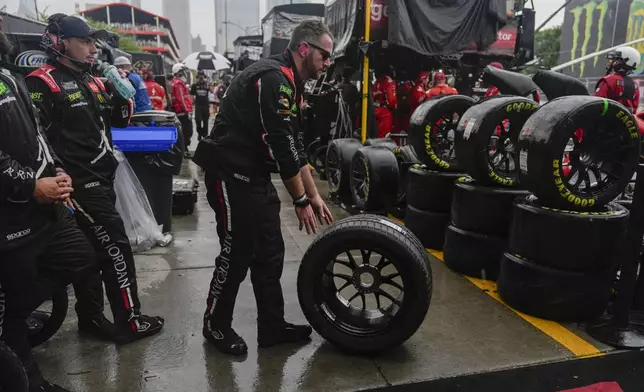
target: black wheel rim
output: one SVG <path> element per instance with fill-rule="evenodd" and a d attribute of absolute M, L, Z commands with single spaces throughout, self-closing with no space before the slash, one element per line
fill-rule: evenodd
<path fill-rule="evenodd" d="M 459 112 L 452 112 L 452 113 L 441 116 L 432 129 L 430 136 L 430 143 L 434 154 L 444 162 L 452 163 L 456 161 L 455 144 L 455 133 L 460 117 L 463 114 Z"/>
<path fill-rule="evenodd" d="M 505 119 L 499 123 L 490 139 L 489 148 L 488 146 L 489 165 L 496 174 L 502 177 L 516 179 L 517 175 L 516 169 L 518 160 L 517 133 L 508 119 Z"/>
<path fill-rule="evenodd" d="M 337 328 L 344 333 L 359 337 L 374 335 L 390 328 L 396 317 L 400 315 L 405 306 L 405 286 L 400 272 L 384 252 L 362 249 L 352 249 L 333 257 L 325 266 L 323 270 L 323 277 L 316 284 L 317 301 L 325 316 Z"/>
<path fill-rule="evenodd" d="M 338 152 L 336 148 L 332 148 L 327 152 L 326 169 L 326 173 L 329 184 L 330 190 L 333 192 L 337 192 L 340 188 L 342 172 L 342 168 L 340 166 L 340 161 Z"/>
<path fill-rule="evenodd" d="M 584 198 L 593 198 L 608 190 L 612 185 L 621 180 L 622 174 L 627 166 L 630 155 L 628 150 L 632 148 L 632 138 L 628 132 L 619 132 L 601 122 L 597 122 L 591 125 L 576 130 L 566 146 L 561 162 L 561 174 L 568 189 L 571 193 Z"/>
<path fill-rule="evenodd" d="M 367 172 L 366 163 L 366 159 L 363 155 L 357 159 L 361 160 L 354 166 L 352 173 L 352 186 L 358 201 L 362 202 L 366 202 L 369 195 L 369 177 Z"/>

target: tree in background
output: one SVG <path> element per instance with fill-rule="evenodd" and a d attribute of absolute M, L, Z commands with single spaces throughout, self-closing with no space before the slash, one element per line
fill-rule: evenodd
<path fill-rule="evenodd" d="M 135 42 L 134 37 L 126 35 L 123 35 L 114 30 L 114 27 L 104 22 L 92 20 L 93 19 L 86 19 L 87 23 L 93 28 L 97 30 L 104 30 L 109 31 L 115 33 L 119 35 L 119 49 L 126 52 L 131 53 L 139 53 L 143 51 L 139 47 Z"/>
<path fill-rule="evenodd" d="M 557 26 L 550 28 L 544 29 L 536 33 L 535 38 L 535 56 L 541 59 L 541 65 L 548 68 L 552 68 L 558 64 L 559 52 L 560 50 L 561 26 Z"/>

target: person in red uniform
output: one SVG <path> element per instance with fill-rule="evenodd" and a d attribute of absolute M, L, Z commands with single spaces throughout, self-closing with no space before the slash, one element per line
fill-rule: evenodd
<path fill-rule="evenodd" d="M 500 94 L 500 92 L 497 87 L 493 86 L 489 86 L 484 96 L 484 98 L 495 96 Z M 502 70 L 504 69 L 504 68 L 502 64 L 498 62 L 493 62 L 488 65 Z"/>
<path fill-rule="evenodd" d="M 440 71 L 436 71 L 433 76 L 434 86 L 428 91 L 427 96 L 430 99 L 434 97 L 448 95 L 455 95 L 459 92 L 454 88 L 446 84 L 446 78 L 444 72 Z"/>
<path fill-rule="evenodd" d="M 628 75 L 637 68 L 640 62 L 640 53 L 634 48 L 625 46 L 612 51 L 608 55 L 609 62 L 607 68 L 607 75 L 599 80 L 596 85 L 595 96 L 611 99 L 617 101 L 628 108 L 635 114 L 639 105 L 639 101 L 640 95 L 638 86 L 632 80 Z"/>
<path fill-rule="evenodd" d="M 418 75 L 413 88 L 410 94 L 409 104 L 410 106 L 410 115 L 427 99 L 427 91 L 430 86 L 429 72 L 421 71 Z"/>
<path fill-rule="evenodd" d="M 413 112 L 411 102 L 411 93 L 414 88 L 414 83 L 410 80 L 406 80 L 399 83 L 397 90 L 398 118 L 397 128 L 401 132 L 406 132 L 409 125 L 409 121 L 410 117 Z"/>
<path fill-rule="evenodd" d="M 172 83 L 172 107 L 178 118 L 181 124 L 185 143 L 185 155 L 187 159 L 191 157 L 189 150 L 188 150 L 193 132 L 192 119 L 192 97 L 186 84 L 188 68 L 182 63 L 173 64 L 172 70 L 174 77 Z"/>
<path fill-rule="evenodd" d="M 154 76 L 154 72 L 148 68 L 143 71 L 144 81 L 146 85 L 149 97 L 154 110 L 165 110 L 167 102 L 166 101 L 166 93 L 165 89 L 159 84 L 155 81 Z"/>
<path fill-rule="evenodd" d="M 378 138 L 383 138 L 393 130 L 394 116 L 394 112 L 397 108 L 396 84 L 392 77 L 387 74 L 387 72 L 381 72 L 372 88 L 375 111 L 378 133 Z"/>

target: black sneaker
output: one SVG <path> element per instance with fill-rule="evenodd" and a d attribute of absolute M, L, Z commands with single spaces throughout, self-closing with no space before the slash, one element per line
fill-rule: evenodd
<path fill-rule="evenodd" d="M 79 317 L 78 322 L 78 330 L 80 334 L 87 335 L 103 340 L 108 340 L 112 342 L 115 331 L 114 324 L 107 319 L 102 313 L 99 317 L 91 318 Z"/>
<path fill-rule="evenodd" d="M 43 385 L 32 387 L 30 388 L 29 392 L 72 392 L 57 385 L 45 381 Z"/>
<path fill-rule="evenodd" d="M 263 348 L 270 347 L 278 344 L 308 341 L 312 332 L 312 328 L 308 325 L 297 325 L 286 323 L 282 327 L 266 329 L 258 329 L 258 347 Z"/>
<path fill-rule="evenodd" d="M 161 331 L 165 322 L 164 318 L 157 316 L 151 316 L 141 315 L 127 323 L 127 326 L 121 326 L 115 327 L 114 341 L 119 344 L 125 344 L 151 336 L 155 335 Z"/>
<path fill-rule="evenodd" d="M 231 327 L 225 328 L 215 328 L 210 329 L 204 326 L 203 331 L 203 336 L 209 341 L 210 341 L 217 350 L 223 353 L 231 355 L 240 356 L 247 354 L 248 349 L 246 344 L 242 337 L 239 336 Z"/>

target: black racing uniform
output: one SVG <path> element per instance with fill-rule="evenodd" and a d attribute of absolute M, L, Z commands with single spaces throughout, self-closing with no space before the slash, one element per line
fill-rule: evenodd
<path fill-rule="evenodd" d="M 100 274 L 97 268 L 94 251 L 69 211 L 61 204 L 39 204 L 33 197 L 37 179 L 56 176 L 62 164 L 41 132 L 35 111 L 22 77 L 11 73 L 0 64 L 0 282 L 5 296 L 5 322 L 0 327 L 1 337 L 20 358 L 27 370 L 32 387 L 42 385 L 43 381 L 37 366 L 31 356 L 25 320 L 40 304 L 54 285 L 66 285 L 73 281 L 83 288 L 93 285 L 101 286 Z M 92 316 L 102 314 L 102 307 L 97 305 L 95 299 L 84 297 L 78 303 L 79 314 Z"/>
<path fill-rule="evenodd" d="M 113 154 L 111 126 L 127 127 L 132 113 L 132 102 L 110 93 L 112 89 L 88 73 L 73 70 L 59 63 L 55 62 L 30 74 L 26 79 L 32 99 L 39 110 L 41 121 L 46 130 L 46 135 L 74 182 L 74 203 L 77 209 L 76 218 L 79 225 L 94 247 L 116 324 L 122 326 L 128 325 L 136 331 L 139 325 L 138 320 L 140 313 L 134 258 L 123 222 L 115 207 L 116 197 L 113 187 L 117 162 Z M 77 297 L 91 294 L 76 291 Z M 96 291 L 91 297 L 98 297 Z M 102 305 L 102 286 L 100 300 Z"/>
<path fill-rule="evenodd" d="M 210 114 L 210 103 L 208 97 L 210 91 L 208 82 L 204 81 L 205 82 L 197 82 L 191 86 L 191 95 L 195 96 L 194 106 L 196 127 L 198 135 L 202 138 L 206 136 L 207 134 L 208 123 Z"/>
<path fill-rule="evenodd" d="M 254 63 L 234 79 L 221 103 L 211 134 L 199 143 L 193 161 L 204 169 L 209 203 L 216 213 L 217 231 L 222 250 L 217 259 L 207 300 L 207 307 L 204 317 L 204 329 L 211 332 L 230 328 L 235 300 L 240 284 L 245 278 L 249 268 L 257 302 L 259 331 L 280 327 L 284 322 L 284 302 L 280 281 L 284 260 L 284 244 L 280 227 L 280 201 L 270 176 L 270 172 L 279 172 L 283 179 L 293 178 L 307 162 L 300 135 L 295 135 L 292 124 L 298 120 L 303 85 L 295 70 L 290 51 Z"/>

